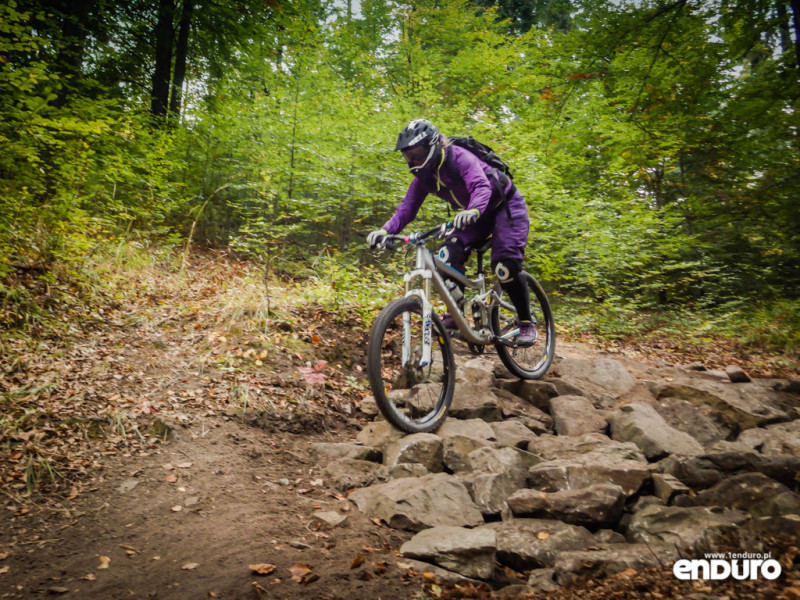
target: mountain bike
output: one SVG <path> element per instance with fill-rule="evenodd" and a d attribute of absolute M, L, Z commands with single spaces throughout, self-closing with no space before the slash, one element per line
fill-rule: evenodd
<path fill-rule="evenodd" d="M 452 230 L 452 223 L 443 223 L 424 233 L 386 236 L 380 247 L 390 249 L 406 245 L 415 251 L 414 266 L 404 274 L 405 296 L 389 303 L 378 315 L 371 330 L 367 352 L 367 369 L 371 390 L 380 411 L 391 424 L 407 433 L 432 432 L 443 423 L 452 402 L 455 385 L 455 366 L 451 337 L 464 341 L 474 355 L 483 354 L 487 346 L 493 345 L 503 364 L 514 375 L 522 379 L 541 379 L 553 361 L 555 349 L 555 329 L 552 312 L 546 293 L 533 276 L 523 271 L 528 286 L 532 316 L 539 335 L 534 345 L 523 347 L 515 343 L 519 330 L 516 310 L 498 283 L 487 289 L 483 255 L 490 247 L 491 241 L 469 250 L 477 254 L 477 270 L 474 278 L 468 278 L 444 262 L 425 245 L 429 240 L 444 239 Z M 436 291 L 459 328 L 452 332 L 445 329 L 431 302 L 432 288 Z M 465 290 L 463 312 L 446 283 L 445 278 L 463 283 Z"/>

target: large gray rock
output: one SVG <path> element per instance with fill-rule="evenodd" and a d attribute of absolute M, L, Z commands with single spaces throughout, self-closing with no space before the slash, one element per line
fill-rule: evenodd
<path fill-rule="evenodd" d="M 513 493 L 507 500 L 508 506 L 515 517 L 527 517 L 545 519 L 555 519 L 575 525 L 608 526 L 614 525 L 621 516 L 626 496 L 619 486 L 608 483 L 600 483 L 595 485 L 577 489 L 548 493 L 530 489 L 522 489 Z"/>
<path fill-rule="evenodd" d="M 754 383 L 732 384 L 694 378 L 692 385 L 672 383 L 653 384 L 652 391 L 659 400 L 666 398 L 679 398 L 695 404 L 709 406 L 723 415 L 727 421 L 742 430 L 789 420 L 788 415 L 780 409 L 781 399 L 779 393 Z"/>
<path fill-rule="evenodd" d="M 378 462 L 381 462 L 381 452 L 373 447 L 348 442 L 332 443 L 323 443 L 312 443 L 310 446 L 311 452 L 323 461 L 330 461 L 342 458 L 348 458 Z"/>
<path fill-rule="evenodd" d="M 540 460 L 537 457 L 519 449 L 506 447 L 498 448 L 482 447 L 470 453 L 467 458 L 471 471 L 478 473 L 506 473 L 518 487 L 524 487 L 528 468 Z"/>
<path fill-rule="evenodd" d="M 356 436 L 357 441 L 362 445 L 369 448 L 374 448 L 382 451 L 385 446 L 394 441 L 404 437 L 404 433 L 385 421 L 377 421 L 366 425 Z"/>
<path fill-rule="evenodd" d="M 653 407 L 671 427 L 687 433 L 704 445 L 728 439 L 736 428 L 724 415 L 710 406 L 694 404 L 680 398 L 664 398 Z"/>
<path fill-rule="evenodd" d="M 516 447 L 522 449 L 527 449 L 528 443 L 536 439 L 537 435 L 532 431 L 518 418 L 512 418 L 500 422 L 492 423 L 491 426 L 494 432 L 497 445 L 504 447 Z"/>
<path fill-rule="evenodd" d="M 507 499 L 520 488 L 520 482 L 507 473 L 472 473 L 460 474 L 459 478 L 464 482 L 475 504 L 485 516 L 496 517 L 502 515 L 507 508 Z"/>
<path fill-rule="evenodd" d="M 606 456 L 601 453 L 590 452 L 584 455 L 566 459 L 547 461 L 531 467 L 528 473 L 528 485 L 535 489 L 552 492 L 582 488 L 602 483 L 612 483 L 621 487 L 626 496 L 634 495 L 651 476 L 650 466 L 643 462 Z"/>
<path fill-rule="evenodd" d="M 476 357 L 459 366 L 456 373 L 458 380 L 463 380 L 472 384 L 489 388 L 494 386 L 496 381 L 494 373 L 494 366 L 491 360 L 484 358 Z"/>
<path fill-rule="evenodd" d="M 751 378 L 747 374 L 741 367 L 734 365 L 729 365 L 725 367 L 725 372 L 728 377 L 732 383 L 747 383 L 751 382 Z"/>
<path fill-rule="evenodd" d="M 656 543 L 652 544 L 636 543 L 634 544 L 607 544 L 584 550 L 559 552 L 554 561 L 555 579 L 560 585 L 571 586 L 589 578 L 603 578 L 630 569 L 638 571 L 651 567 L 670 564 L 680 557 L 677 551 L 672 545 Z"/>
<path fill-rule="evenodd" d="M 497 531 L 497 560 L 519 571 L 535 568 L 551 567 L 558 552 L 587 548 L 596 542 L 589 529 L 553 520 L 517 518 L 481 526 Z"/>
<path fill-rule="evenodd" d="M 417 463 L 398 463 L 400 464 L 388 466 L 380 466 L 375 473 L 375 482 L 384 482 L 409 477 L 422 477 L 431 473 L 424 465 Z"/>
<path fill-rule="evenodd" d="M 695 457 L 671 455 L 654 465 L 659 471 L 673 475 L 685 484 L 694 489 L 702 489 L 710 487 L 732 474 L 739 474 L 749 472 L 758 472 L 790 487 L 797 484 L 797 475 L 800 471 L 800 457 L 785 455 L 765 456 L 753 451 L 749 451 L 739 443 L 717 442 L 704 455 Z"/>
<path fill-rule="evenodd" d="M 430 433 L 419 433 L 409 435 L 388 444 L 384 452 L 384 465 L 391 466 L 403 463 L 416 463 L 424 465 L 430 472 L 439 472 L 443 470 L 443 454 L 442 439 L 437 435 Z"/>
<path fill-rule="evenodd" d="M 345 457 L 334 460 L 327 466 L 324 472 L 326 479 L 330 480 L 337 489 L 343 491 L 355 488 L 364 487 L 370 485 L 376 478 L 380 465 L 370 461 L 349 458 Z"/>
<path fill-rule="evenodd" d="M 654 492 L 655 496 L 661 500 L 665 504 L 669 504 L 676 496 L 690 493 L 690 488 L 684 484 L 675 476 L 665 473 L 653 473 L 652 477 Z"/>
<path fill-rule="evenodd" d="M 550 415 L 510 393 L 503 390 L 497 390 L 496 394 L 498 399 L 497 402 L 503 419 L 515 418 L 519 420 L 535 433 L 540 434 L 552 431 L 553 425 L 553 421 Z"/>
<path fill-rule="evenodd" d="M 470 419 L 466 420 L 454 419 L 447 419 L 435 433 L 444 440 L 454 436 L 463 437 L 475 440 L 479 442 L 483 445 L 489 444 L 496 440 L 495 431 L 492 425 L 481 419 Z"/>
<path fill-rule="evenodd" d="M 468 459 L 469 454 L 478 449 L 486 446 L 485 442 L 470 437 L 456 436 L 451 436 L 443 441 L 443 460 L 444 464 L 451 472 L 458 473 L 471 470 L 471 466 Z"/>
<path fill-rule="evenodd" d="M 496 533 L 492 530 L 483 528 L 477 529 L 467 529 L 462 527 L 438 526 L 420 532 L 402 546 L 400 550 L 402 556 L 430 562 L 470 578 L 490 579 L 493 574 L 496 549 Z"/>
<path fill-rule="evenodd" d="M 373 518 L 381 519 L 394 528 L 416 531 L 436 526 L 445 525 L 473 527 L 484 522 L 482 514 L 470 497 L 464 484 L 452 476 L 442 473 L 437 473 L 426 476 L 398 479 L 389 482 L 355 490 L 349 497 L 356 505 L 360 511 Z"/>
<path fill-rule="evenodd" d="M 500 388 L 506 390 L 521 398 L 540 410 L 545 411 L 549 411 L 550 402 L 550 398 L 560 395 L 554 384 L 548 381 L 528 380 L 513 379 L 500 382 Z"/>
<path fill-rule="evenodd" d="M 769 425 L 764 428 L 752 428 L 744 431 L 738 436 L 737 441 L 766 455 L 785 455 L 800 456 L 800 419 L 791 422 Z"/>
<path fill-rule="evenodd" d="M 465 420 L 470 419 L 481 419 L 487 422 L 502 421 L 502 414 L 498 404 L 498 399 L 492 389 L 466 382 L 456 382 L 450 414 L 453 418 Z"/>
<path fill-rule="evenodd" d="M 561 586 L 555 581 L 556 571 L 554 568 L 541 568 L 531 570 L 527 583 L 528 592 L 532 592 L 535 594 L 543 594 L 559 590 Z"/>
<path fill-rule="evenodd" d="M 646 458 L 637 445 L 631 442 L 622 442 L 614 441 L 605 435 L 595 433 L 579 436 L 561 436 L 545 435 L 537 437 L 528 444 L 528 451 L 546 460 L 568 459 L 585 455 L 591 453 L 595 456 L 605 456 L 612 460 L 620 459 L 635 460 L 645 462 Z"/>
<path fill-rule="evenodd" d="M 745 511 L 756 517 L 761 517 L 788 514 L 800 514 L 800 496 L 794 493 L 786 486 L 771 479 L 760 473 L 747 473 L 726 478 L 714 486 L 700 493 L 693 499 L 697 505 L 729 507 Z"/>
<path fill-rule="evenodd" d="M 402 567 L 418 573 L 422 573 L 433 578 L 436 582 L 460 584 L 470 583 L 474 585 L 481 585 L 482 581 L 462 575 L 453 571 L 448 570 L 431 563 L 408 558 L 405 558 L 402 562 Z M 397 566 L 401 566 L 400 561 Z"/>
<path fill-rule="evenodd" d="M 605 416 L 595 408 L 589 399 L 583 396 L 558 396 L 550 399 L 550 413 L 553 419 L 555 431 L 558 435 L 573 436 L 578 436 L 588 433 L 605 433 L 608 426 Z"/>
<path fill-rule="evenodd" d="M 619 361 L 603 358 L 590 360 L 586 359 L 564 358 L 557 367 L 557 371 L 561 376 L 561 380 L 574 386 L 596 401 L 606 396 L 618 398 L 633 390 L 636 384 L 636 380 Z"/>
<path fill-rule="evenodd" d="M 705 550 L 713 551 L 720 536 L 734 531 L 749 519 L 749 515 L 738 510 L 728 509 L 724 510 L 705 507 L 669 507 L 654 505 L 649 505 L 633 515 L 627 528 L 626 536 L 630 541 L 652 544 L 662 543 L 675 545 L 682 549 L 697 551 Z"/>
<path fill-rule="evenodd" d="M 632 442 L 641 448 L 647 458 L 651 460 L 657 460 L 669 454 L 690 455 L 698 455 L 703 453 L 704 449 L 700 443 L 688 434 L 670 427 L 652 406 L 634 403 L 622 407 L 611 416 L 610 425 L 612 439 L 625 442 Z"/>

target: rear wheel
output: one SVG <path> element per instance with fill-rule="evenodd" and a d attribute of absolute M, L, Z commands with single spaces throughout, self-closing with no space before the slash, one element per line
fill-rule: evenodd
<path fill-rule="evenodd" d="M 378 315 L 370 335 L 367 356 L 367 368 L 371 389 L 379 409 L 386 419 L 397 428 L 408 433 L 430 432 L 438 428 L 444 420 L 452 400 L 455 381 L 455 366 L 450 341 L 438 317 L 432 313 L 432 353 L 430 363 L 422 366 L 423 323 L 421 302 L 413 298 L 402 298 L 392 302 Z M 408 336 L 404 341 L 404 320 L 406 320 Z M 404 358 L 404 345 L 408 356 Z"/>
<path fill-rule="evenodd" d="M 492 308 L 491 321 L 493 330 L 498 339 L 495 343 L 496 350 L 502 362 L 511 373 L 522 379 L 542 379 L 553 362 L 555 350 L 555 329 L 552 312 L 549 301 L 542 287 L 530 274 L 522 272 L 521 276 L 526 276 L 532 317 L 538 333 L 538 338 L 532 346 L 525 347 L 517 346 L 515 342 L 516 333 L 518 333 L 518 318 L 515 310 L 499 284 L 494 289 L 501 299 L 501 306 Z"/>

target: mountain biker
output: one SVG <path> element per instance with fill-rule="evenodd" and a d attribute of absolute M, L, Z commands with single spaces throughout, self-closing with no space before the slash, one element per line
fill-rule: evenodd
<path fill-rule="evenodd" d="M 438 255 L 441 260 L 463 274 L 470 247 L 479 246 L 492 235 L 491 267 L 517 310 L 520 332 L 515 342 L 520 346 L 531 346 L 537 340 L 537 330 L 532 320 L 526 279 L 520 276 L 529 229 L 529 220 L 526 202 L 510 179 L 466 149 L 450 143 L 429 120 L 418 119 L 411 122 L 400 132 L 395 149 L 401 151 L 414 178 L 392 217 L 379 229 L 368 234 L 367 241 L 374 249 L 388 234 L 397 234 L 414 219 L 428 194 L 433 194 L 446 200 L 450 206 L 458 211 L 453 220 L 455 229 L 440 246 Z M 448 287 L 463 310 L 463 284 L 447 279 Z M 452 315 L 444 314 L 442 320 L 445 329 L 458 329 Z"/>

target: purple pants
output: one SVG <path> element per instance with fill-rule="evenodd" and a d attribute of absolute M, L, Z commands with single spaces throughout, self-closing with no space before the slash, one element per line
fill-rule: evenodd
<path fill-rule="evenodd" d="M 514 195 L 508 200 L 508 211 L 505 204 L 496 209 L 483 214 L 476 223 L 463 230 L 458 230 L 448 236 L 445 245 L 455 242 L 463 247 L 470 246 L 474 247 L 482 244 L 492 235 L 491 256 L 491 262 L 495 263 L 503 259 L 523 260 L 529 232 L 529 219 L 526 202 L 517 190 Z M 463 271 L 463 264 L 457 264 L 459 259 L 452 255 L 450 263 L 453 267 Z"/>

